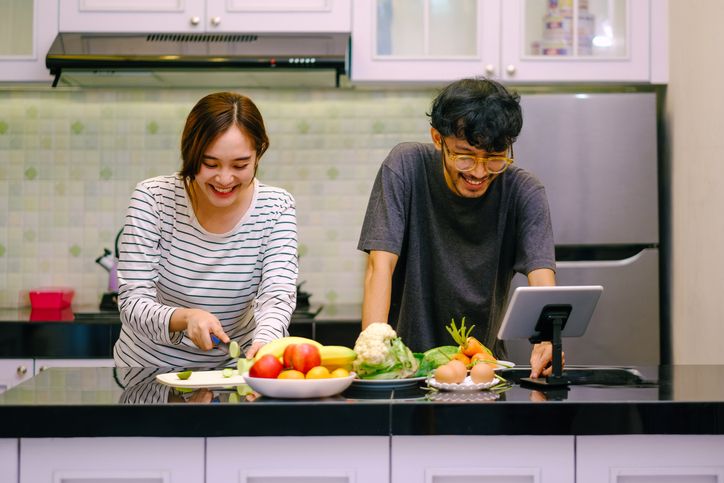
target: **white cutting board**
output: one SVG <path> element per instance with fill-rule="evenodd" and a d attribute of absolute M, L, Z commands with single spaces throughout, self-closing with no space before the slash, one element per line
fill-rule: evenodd
<path fill-rule="evenodd" d="M 219 387 L 235 386 L 245 384 L 244 377 L 238 374 L 238 371 L 234 370 L 232 377 L 224 377 L 221 370 L 215 370 L 213 371 L 193 371 L 189 378 L 184 380 L 178 378 L 178 372 L 175 372 L 156 375 L 156 379 L 160 382 L 167 385 L 175 387 L 194 388 Z"/>

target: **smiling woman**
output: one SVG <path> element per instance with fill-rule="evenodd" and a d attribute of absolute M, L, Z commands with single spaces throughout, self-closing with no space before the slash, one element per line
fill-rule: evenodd
<path fill-rule="evenodd" d="M 116 365 L 123 366 L 217 367 L 232 364 L 227 353 L 212 344 L 212 335 L 225 343 L 235 339 L 250 357 L 265 342 L 288 335 L 288 327 L 295 304 L 298 267 L 295 203 L 289 192 L 259 182 L 255 175 L 260 160 L 269 145 L 261 114 L 249 98 L 235 93 L 222 92 L 205 96 L 193 108 L 187 119 L 181 140 L 182 168 L 178 174 L 153 178 L 139 183 L 132 196 L 119 246 L 119 308 L 121 313 L 122 329 L 114 350 Z"/>

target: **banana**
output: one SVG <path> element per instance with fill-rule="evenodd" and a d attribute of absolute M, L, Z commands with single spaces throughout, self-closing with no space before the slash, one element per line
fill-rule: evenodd
<path fill-rule="evenodd" d="M 278 358 L 282 357 L 285 349 L 288 345 L 305 343 L 313 345 L 321 349 L 322 344 L 311 339 L 295 336 L 289 336 L 274 340 L 266 344 L 259 349 L 254 357 L 255 361 L 267 354 L 271 354 Z"/>
<path fill-rule="evenodd" d="M 323 346 L 320 348 L 321 364 L 331 370 L 338 368 L 344 368 L 350 371 L 352 363 L 356 358 L 356 353 L 350 348 L 343 346 Z"/>

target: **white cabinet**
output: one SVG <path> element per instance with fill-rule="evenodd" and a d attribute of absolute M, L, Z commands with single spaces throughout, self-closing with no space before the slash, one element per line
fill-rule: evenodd
<path fill-rule="evenodd" d="M 353 81 L 406 81 L 437 82 L 478 75 L 492 75 L 498 66 L 500 0 L 450 0 L 446 2 L 431 0 L 354 0 L 352 18 L 352 54 L 351 77 Z"/>
<path fill-rule="evenodd" d="M 675 483 L 724 483 L 724 436 L 718 435 L 614 435 L 612 436 L 578 436 L 576 446 L 578 483 L 656 483 L 660 482 Z"/>
<path fill-rule="evenodd" d="M 9 483 L 18 481 L 18 446 L 19 440 L 9 438 L 7 439 L 0 439 L 0 481 Z"/>
<path fill-rule="evenodd" d="M 39 358 L 35 360 L 35 374 L 50 368 L 53 367 L 114 367 L 114 359 L 45 359 Z"/>
<path fill-rule="evenodd" d="M 61 32 L 254 32 L 350 32 L 350 0 L 129 0 L 60 0 L 59 28 Z"/>
<path fill-rule="evenodd" d="M 33 359 L 0 359 L 0 393 L 30 378 L 34 375 L 34 368 Z"/>
<path fill-rule="evenodd" d="M 604 81 L 608 80 L 625 81 L 648 81 L 650 77 L 649 53 L 650 37 L 650 6 L 648 1 L 631 0 L 515 0 L 503 2 L 502 18 L 501 53 L 499 76 L 506 81 Z M 569 34 L 576 29 L 580 32 L 576 37 Z M 550 4 L 557 4 L 557 8 L 550 8 Z"/>
<path fill-rule="evenodd" d="M 234 482 L 245 483 L 384 483 L 389 481 L 389 438 L 385 436 L 372 436 L 340 437 L 235 437 L 207 438 L 206 483 Z M 327 421 L 324 425 L 333 425 L 335 421 Z"/>
<path fill-rule="evenodd" d="M 558 82 L 665 82 L 666 46 L 666 0 L 353 0 L 351 79 L 356 82 L 416 81 L 429 82 L 446 82 L 469 76 L 487 76 L 511 83 Z"/>
<path fill-rule="evenodd" d="M 493 483 L 503 481 L 507 483 L 574 483 L 574 436 L 393 436 L 391 447 L 391 483 L 423 482 L 446 483 Z"/>
<path fill-rule="evenodd" d="M 57 33 L 57 24 L 58 6 L 56 1 L 28 0 L 11 0 L 0 2 L 0 82 L 50 81 L 52 79 L 45 65 L 45 56 Z"/>
<path fill-rule="evenodd" d="M 195 483 L 204 482 L 204 438 L 34 438 L 20 440 L 20 483 L 52 482 L 59 483 Z"/>

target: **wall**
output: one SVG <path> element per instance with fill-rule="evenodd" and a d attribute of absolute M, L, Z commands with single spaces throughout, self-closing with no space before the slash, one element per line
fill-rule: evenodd
<path fill-rule="evenodd" d="M 724 13 L 724 3 L 719 0 L 696 0 L 687 2 L 669 1 L 670 80 L 668 90 L 667 112 L 672 169 L 672 332 L 674 361 L 681 364 L 724 363 L 724 352 L 721 347 L 724 330 L 724 300 L 722 285 L 724 234 L 724 131 L 722 127 L 724 116 L 724 64 L 721 48 L 724 43 L 724 30 L 720 27 Z"/>
<path fill-rule="evenodd" d="M 106 288 L 106 271 L 94 262 L 105 248 L 112 249 L 115 236 L 122 223 L 131 190 L 140 179 L 173 172 L 180 166 L 178 147 L 180 133 L 188 111 L 207 90 L 51 90 L 47 88 L 32 90 L 0 90 L 0 308 L 28 305 L 27 290 L 37 286 L 66 285 L 76 288 L 76 304 L 97 304 Z M 402 140 L 429 140 L 428 112 L 433 90 L 383 90 L 323 89 L 245 90 L 263 112 L 272 145 L 260 164 L 259 177 L 263 182 L 287 188 L 296 198 L 300 239 L 300 281 L 305 281 L 304 290 L 312 293 L 312 303 L 361 302 L 364 255 L 355 249 L 368 197 L 376 171 L 390 148 Z"/>

